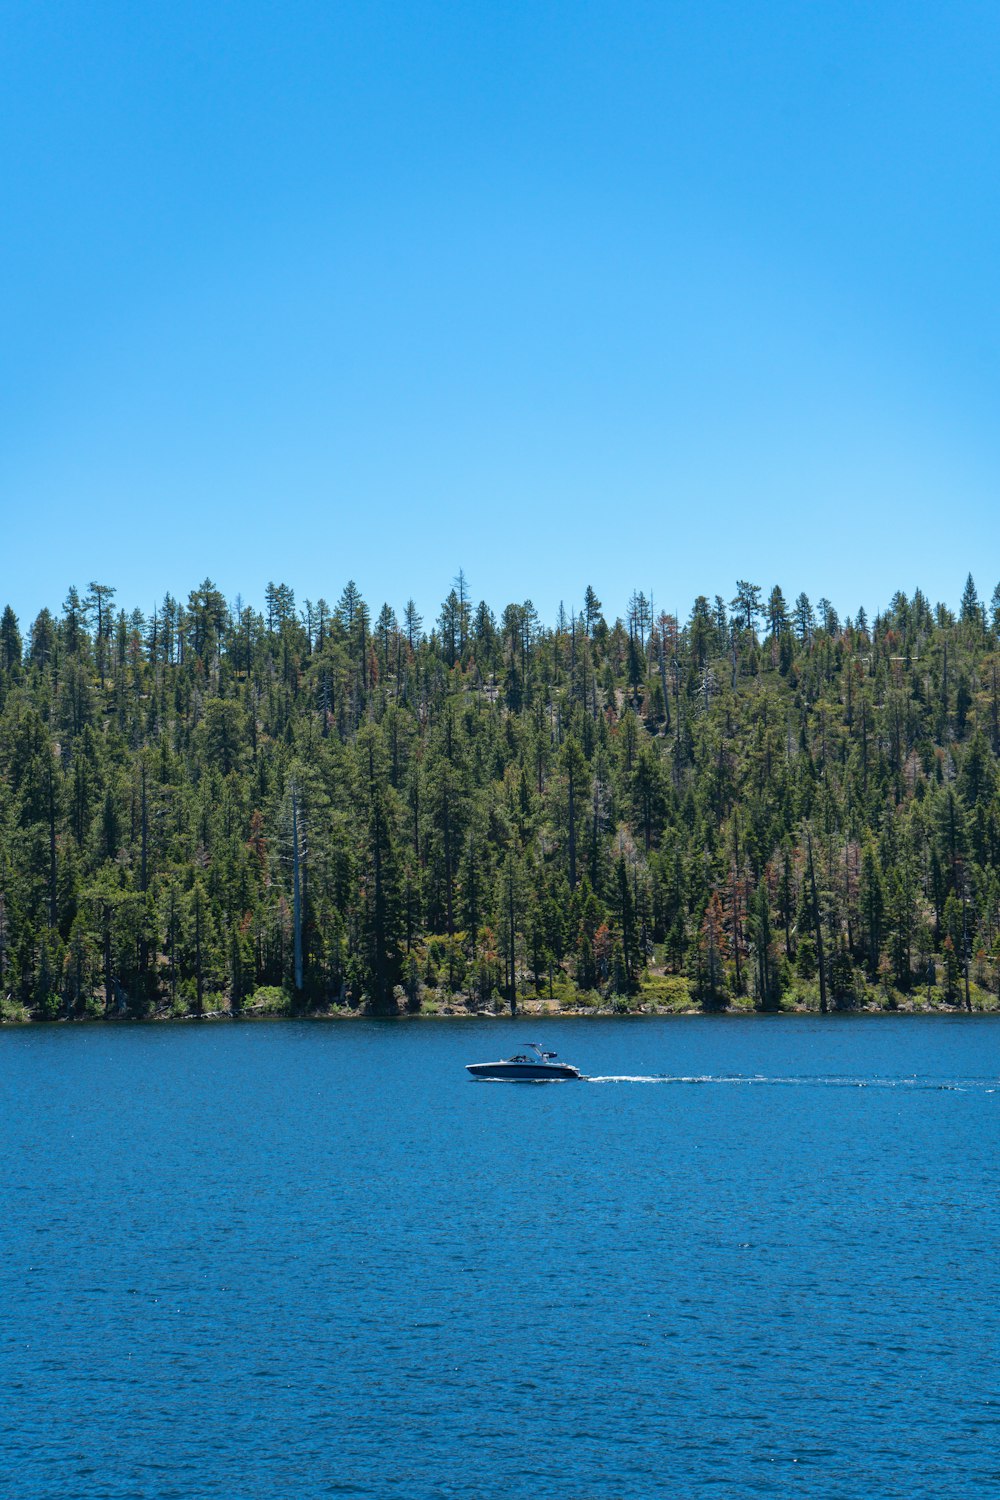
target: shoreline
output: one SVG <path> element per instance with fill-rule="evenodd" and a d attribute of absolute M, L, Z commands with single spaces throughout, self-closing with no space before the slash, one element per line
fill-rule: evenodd
<path fill-rule="evenodd" d="M 70 1017 L 0 1016 L 0 1031 L 47 1028 L 88 1028 L 96 1026 L 135 1027 L 172 1025 L 306 1022 L 315 1024 L 360 1021 L 389 1023 L 477 1021 L 496 1022 L 617 1020 L 623 1022 L 663 1019 L 756 1019 L 764 1021 L 782 1018 L 810 1017 L 834 1022 L 855 1018 L 905 1018 L 1000 1019 L 1000 1004 L 966 1010 L 964 1006 L 944 1004 L 878 1005 L 870 1004 L 832 1008 L 824 1014 L 815 1006 L 792 1005 L 773 1010 L 736 1006 L 708 1009 L 695 1006 L 681 1008 L 637 1007 L 628 1010 L 612 1007 L 520 1008 L 514 1017 L 507 1011 L 474 1011 L 456 1007 L 414 1012 L 404 1010 L 393 1014 L 377 1014 L 362 1008 L 342 1007 L 293 1013 L 284 1011 L 216 1010 L 197 1014 L 139 1016 L 135 1015 L 91 1015 Z"/>

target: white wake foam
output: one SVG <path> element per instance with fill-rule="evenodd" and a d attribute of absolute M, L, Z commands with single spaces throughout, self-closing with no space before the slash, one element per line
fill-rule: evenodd
<path fill-rule="evenodd" d="M 587 1081 L 597 1084 L 631 1083 L 650 1084 L 688 1084 L 746 1086 L 897 1089 L 947 1091 L 982 1090 L 993 1093 L 1000 1085 L 996 1079 L 973 1079 L 947 1080 L 917 1077 L 889 1078 L 875 1075 L 862 1077 L 831 1075 L 802 1076 L 730 1075 L 618 1075 L 590 1076 Z"/>

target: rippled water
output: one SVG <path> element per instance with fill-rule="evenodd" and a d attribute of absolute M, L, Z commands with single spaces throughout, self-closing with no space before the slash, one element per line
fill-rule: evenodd
<path fill-rule="evenodd" d="M 548 1022 L 539 1038 L 591 1075 L 589 1083 L 518 1085 L 473 1082 L 462 1065 L 513 1051 L 531 1032 L 502 1022 L 306 1023 L 19 1030 L 0 1033 L 0 1444 L 3 1493 L 19 1497 L 382 1497 L 611 1497 L 801 1495 L 832 1497 L 1000 1494 L 1000 1168 L 1000 1024 L 989 1018 L 810 1018 Z"/>

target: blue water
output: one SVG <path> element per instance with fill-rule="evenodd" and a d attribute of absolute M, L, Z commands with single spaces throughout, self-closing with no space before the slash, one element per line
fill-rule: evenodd
<path fill-rule="evenodd" d="M 0 1490 L 9 1496 L 197 1500 L 207 1497 L 552 1497 L 569 1500 L 639 1500 L 648 1496 L 971 1496 L 1000 1495 L 1000 1086 L 1000 1022 L 987 1018 L 809 1018 L 546 1022 L 539 1036 L 596 1081 L 526 1086 L 471 1081 L 462 1064 L 508 1053 L 539 1027 L 496 1022 L 310 1023 L 6 1030 L 0 1043 Z"/>

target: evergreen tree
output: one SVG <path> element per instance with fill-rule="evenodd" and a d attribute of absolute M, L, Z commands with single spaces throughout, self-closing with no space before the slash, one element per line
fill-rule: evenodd
<path fill-rule="evenodd" d="M 777 587 L 766 597 L 767 641 L 757 642 L 761 591 L 740 583 L 731 622 L 724 601 L 701 593 L 680 621 L 635 592 L 623 619 L 608 625 L 592 588 L 581 611 L 543 622 L 530 601 L 472 608 L 461 572 L 430 636 L 411 601 L 400 624 L 388 602 L 374 619 L 353 583 L 332 612 L 321 599 L 296 612 L 290 586 L 269 585 L 266 617 L 203 581 L 180 606 L 170 593 L 150 613 L 114 607 L 111 586 L 94 583 L 85 601 L 71 588 L 60 615 L 38 610 L 25 645 L 13 610 L 0 617 L 0 1003 L 43 1017 L 272 1007 L 322 1007 L 349 1002 L 385 1012 L 427 1004 L 436 987 L 451 1005 L 514 1005 L 527 974 L 553 997 L 598 990 L 626 1007 L 663 970 L 709 1007 L 751 991 L 760 1005 L 775 1006 L 786 983 L 800 1003 L 853 1005 L 865 974 L 888 1004 L 929 978 L 931 1000 L 996 1006 L 1000 835 L 1000 680 L 992 615 L 988 630 L 972 583 L 957 615 L 897 590 L 885 615 L 844 624 L 822 599 L 819 624 L 804 594 L 789 613 Z"/>
<path fill-rule="evenodd" d="M 11 676 L 20 664 L 22 653 L 22 641 L 18 625 L 18 620 L 11 607 L 7 604 L 0 619 L 0 672 L 6 677 Z"/>

